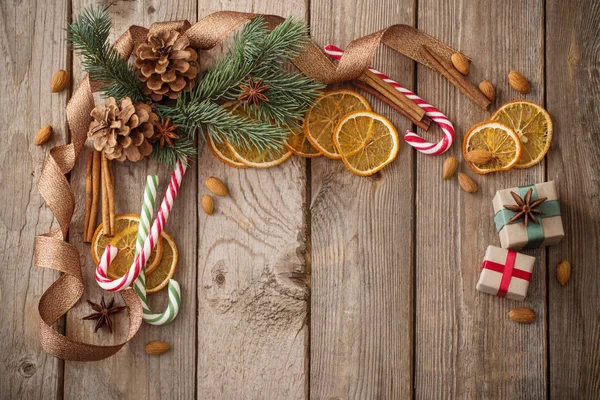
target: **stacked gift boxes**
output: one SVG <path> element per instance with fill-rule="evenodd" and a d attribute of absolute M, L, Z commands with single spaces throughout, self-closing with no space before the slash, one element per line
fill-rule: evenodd
<path fill-rule="evenodd" d="M 553 181 L 538 184 L 499 190 L 493 200 L 494 218 L 496 229 L 499 234 L 502 248 L 491 246 L 487 248 L 482 267 L 480 278 L 477 284 L 477 290 L 487 293 L 515 300 L 525 300 L 535 261 L 535 257 L 518 253 L 517 250 L 530 249 L 557 244 L 564 235 L 559 203 L 555 185 Z"/>

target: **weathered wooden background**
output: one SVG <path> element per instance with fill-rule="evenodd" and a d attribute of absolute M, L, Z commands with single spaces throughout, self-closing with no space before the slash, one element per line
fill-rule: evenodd
<path fill-rule="evenodd" d="M 0 1 L 0 42 L 3 58 L 0 68 L 0 171 L 2 185 L 0 215 L 0 399 L 92 398 L 261 399 L 508 398 L 600 399 L 600 5 L 597 1 L 385 0 L 104 1 L 115 20 L 114 38 L 130 25 L 177 19 L 194 20 L 222 9 L 305 16 L 318 44 L 334 43 L 343 47 L 355 38 L 399 22 L 415 26 L 475 58 L 470 77 L 475 83 L 487 78 L 498 86 L 497 104 L 523 97 L 545 105 L 554 120 L 555 138 L 546 160 L 534 168 L 477 178 L 481 191 L 473 196 L 460 190 L 456 181 L 442 182 L 441 167 L 445 157 L 425 157 L 403 144 L 397 160 L 374 179 L 358 178 L 347 172 L 341 163 L 326 159 L 307 161 L 296 158 L 272 170 L 237 170 L 226 167 L 206 152 L 186 178 L 168 227 L 179 245 L 181 258 L 176 277 L 183 287 L 183 310 L 173 324 L 163 327 L 144 326 L 134 340 L 111 359 L 95 363 L 64 362 L 47 355 L 39 346 L 37 303 L 57 274 L 32 267 L 33 237 L 50 229 L 54 220 L 35 189 L 41 165 L 50 147 L 68 141 L 64 108 L 71 91 L 51 95 L 48 81 L 60 67 L 74 72 L 76 86 L 83 73 L 65 44 L 65 27 L 91 0 L 15 1 Z M 475 286 L 486 245 L 499 243 L 493 227 L 491 200 L 496 189 L 552 179 L 557 180 L 567 235 L 559 246 L 532 252 L 538 259 L 526 304 L 539 316 L 533 325 L 518 325 L 507 319 L 507 312 L 518 303 L 477 293 Z M 474 123 L 489 117 L 440 76 L 383 47 L 374 64 L 448 114 L 457 129 L 458 141 L 449 153 L 458 156 L 463 133 Z M 144 175 L 160 170 L 153 162 L 117 166 L 117 212 L 138 212 Z M 92 334 L 92 325 L 79 319 L 89 311 L 82 300 L 57 327 L 75 339 L 104 344 L 122 340 L 127 318 L 120 315 L 116 337 Z M 83 210 L 78 209 L 69 238 L 81 251 L 87 298 L 99 298 L 88 246 L 82 243 Z M 202 180 L 213 174 L 228 182 L 232 196 L 218 200 L 216 213 L 209 217 L 198 211 L 198 199 L 206 192 Z M 512 68 L 522 71 L 532 82 L 532 93 L 522 97 L 509 88 L 505 77 Z M 167 340 L 174 348 L 161 357 L 148 357 L 142 349 L 149 340 Z M 574 275 L 565 288 L 554 277 L 555 265 L 564 258 L 572 262 Z M 57 130 L 49 145 L 38 147 L 32 143 L 38 127 L 50 123 Z M 371 97 L 375 110 L 391 118 L 401 133 L 411 124 Z M 84 162 L 70 176 L 82 204 Z M 157 307 L 166 304 L 162 293 L 152 300 Z M 201 54 L 207 62 L 220 52 Z M 160 168 L 163 184 L 169 174 Z"/>

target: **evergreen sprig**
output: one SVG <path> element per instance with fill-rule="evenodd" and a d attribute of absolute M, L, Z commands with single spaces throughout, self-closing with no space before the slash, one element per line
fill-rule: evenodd
<path fill-rule="evenodd" d="M 112 23 L 109 13 L 106 9 L 90 7 L 82 12 L 78 16 L 68 28 L 68 40 L 79 57 L 83 68 L 89 75 L 91 79 L 103 83 L 101 90 L 106 97 L 114 97 L 118 100 L 124 97 L 129 97 L 135 102 L 148 100 L 143 91 L 143 87 L 134 68 L 110 45 L 108 39 Z"/>
<path fill-rule="evenodd" d="M 172 117 L 175 123 L 189 131 L 205 126 L 215 142 L 221 143 L 227 141 L 233 145 L 262 152 L 280 149 L 290 133 L 289 128 L 297 125 L 299 120 L 320 93 L 322 85 L 301 74 L 287 71 L 284 68 L 292 59 L 301 54 L 308 39 L 307 29 L 303 21 L 289 18 L 270 32 L 264 20 L 259 17 L 249 23 L 240 34 L 236 35 L 230 48 L 226 54 L 190 93 L 179 96 L 175 109 L 160 108 L 162 112 Z M 244 107 L 250 118 L 230 114 L 216 103 L 236 100 L 241 93 L 240 85 L 246 83 L 251 75 L 256 80 L 261 79 L 269 88 L 265 93 L 270 100 L 257 105 L 247 103 Z"/>

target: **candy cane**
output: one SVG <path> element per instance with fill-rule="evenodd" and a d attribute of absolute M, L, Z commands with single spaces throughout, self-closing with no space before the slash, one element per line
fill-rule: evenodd
<path fill-rule="evenodd" d="M 442 129 L 443 137 L 438 143 L 432 143 L 427 141 L 415 133 L 409 130 L 406 131 L 404 138 L 408 144 L 424 154 L 438 155 L 443 153 L 451 147 L 455 136 L 455 131 L 452 124 L 447 117 L 436 108 L 425 101 L 411 91 L 405 88 L 381 72 L 369 66 L 369 70 L 391 86 L 405 95 L 421 108 L 425 111 L 425 115 L 429 117 Z M 329 43 L 324 49 L 325 53 L 337 60 L 340 60 L 344 52 L 339 48 Z"/>
<path fill-rule="evenodd" d="M 154 325 L 163 325 L 171 322 L 178 314 L 181 302 L 181 293 L 179 285 L 175 280 L 169 279 L 168 289 L 169 297 L 167 309 L 162 313 L 156 314 L 151 311 L 147 303 L 145 273 L 143 267 L 139 273 L 138 277 L 134 282 L 134 289 L 140 298 L 143 309 L 143 318 L 145 322 Z M 137 239 L 136 244 L 136 256 L 142 252 L 144 244 L 150 230 L 150 222 L 153 215 L 154 206 L 158 184 L 158 180 L 157 176 L 148 176 L 144 192 L 143 200 Z"/>
<path fill-rule="evenodd" d="M 187 167 L 180 159 L 177 164 L 172 174 L 168 189 L 164 197 L 160 208 L 152 226 L 150 233 L 144 242 L 142 250 L 136 257 L 130 269 L 120 278 L 113 281 L 107 275 L 107 267 L 102 269 L 100 263 L 96 269 L 96 282 L 105 290 L 113 292 L 123 290 L 131 285 L 137 278 L 140 272 L 145 266 L 148 258 L 158 242 L 163 228 L 166 223 L 174 202 L 179 191 L 181 182 Z"/>

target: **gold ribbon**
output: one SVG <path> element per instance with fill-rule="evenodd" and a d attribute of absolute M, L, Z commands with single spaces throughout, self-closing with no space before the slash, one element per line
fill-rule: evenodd
<path fill-rule="evenodd" d="M 141 302 L 131 288 L 119 292 L 129 309 L 129 329 L 126 342 L 111 346 L 101 346 L 75 341 L 55 331 L 51 326 L 78 302 L 84 291 L 78 250 L 66 240 L 75 207 L 75 197 L 65 175 L 73 169 L 85 142 L 90 120 L 90 113 L 94 106 L 93 93 L 101 84 L 92 81 L 86 76 L 74 93 L 66 108 L 67 121 L 71 136 L 71 143 L 52 148 L 44 163 L 38 185 L 38 190 L 57 220 L 60 227 L 35 238 L 34 266 L 52 269 L 64 273 L 43 294 L 39 302 L 41 346 L 49 353 L 62 359 L 76 361 L 96 361 L 112 356 L 131 340 L 141 326 L 143 313 Z M 366 71 L 381 43 L 427 66 L 431 67 L 418 51 L 422 45 L 427 45 L 448 61 L 455 50 L 412 27 L 405 25 L 395 25 L 352 41 L 347 47 L 337 66 L 311 41 L 307 43 L 304 53 L 294 60 L 294 64 L 309 77 L 326 84 L 356 79 Z M 115 42 L 114 47 L 125 58 L 129 57 L 138 44 L 145 41 L 148 34 L 166 29 L 185 32 L 194 48 L 208 50 L 218 45 L 239 26 L 262 14 L 222 11 L 209 15 L 192 26 L 188 21 L 179 21 L 155 23 L 148 29 L 138 26 L 132 26 Z M 284 21 L 283 17 L 272 15 L 262 15 L 271 29 Z"/>

